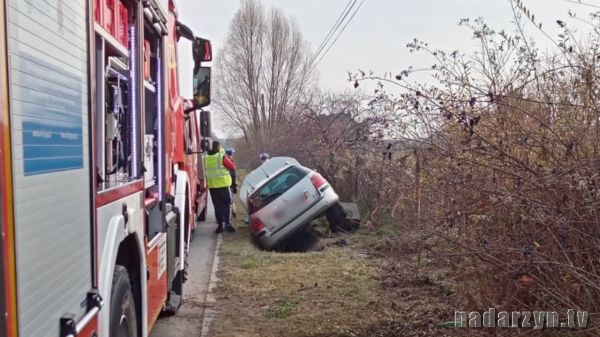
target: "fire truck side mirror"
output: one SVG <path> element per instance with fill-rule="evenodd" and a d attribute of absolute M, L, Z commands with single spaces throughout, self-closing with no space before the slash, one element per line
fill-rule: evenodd
<path fill-rule="evenodd" d="M 200 65 L 200 62 L 208 62 L 212 61 L 212 46 L 210 41 L 208 40 L 197 37 L 194 38 L 193 45 L 193 58 L 196 64 Z"/>
<path fill-rule="evenodd" d="M 195 75 L 193 80 L 194 94 L 194 107 L 198 109 L 203 108 L 211 104 L 211 67 L 199 67 Z"/>
<path fill-rule="evenodd" d="M 202 110 L 201 112 L 200 110 L 200 133 L 202 137 L 206 137 L 208 138 L 212 137 L 211 112 L 209 111 Z"/>

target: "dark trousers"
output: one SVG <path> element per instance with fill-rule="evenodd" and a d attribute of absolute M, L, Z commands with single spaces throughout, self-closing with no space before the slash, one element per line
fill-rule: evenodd
<path fill-rule="evenodd" d="M 231 205 L 233 200 L 230 187 L 224 187 L 222 188 L 211 188 L 210 193 L 214 208 L 216 220 L 219 225 L 225 225 L 231 223 Z"/>

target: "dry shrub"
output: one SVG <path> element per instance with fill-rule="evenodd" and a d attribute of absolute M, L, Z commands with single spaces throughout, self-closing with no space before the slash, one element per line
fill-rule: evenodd
<path fill-rule="evenodd" d="M 408 46 L 412 51 L 428 53 L 437 61 L 431 69 L 439 85 L 411 85 L 406 80 L 414 70 L 405 70 L 395 77 L 376 77 L 364 73 L 353 76 L 351 81 L 378 80 L 381 86 L 373 97 L 330 97 L 325 101 L 337 109 L 329 110 L 317 103 L 290 126 L 287 145 L 282 142 L 280 151 L 291 153 L 324 173 L 345 198 L 354 198 L 368 211 L 371 224 L 394 223 L 403 234 L 408 231 L 420 234 L 420 250 L 429 249 L 443 257 L 453 269 L 459 292 L 482 310 L 493 307 L 509 310 L 554 310 L 565 313 L 568 308 L 588 311 L 592 320 L 600 311 L 600 191 L 599 138 L 600 134 L 599 83 L 600 36 L 594 32 L 580 42 L 563 22 L 557 22 L 565 30 L 556 42 L 558 48 L 554 54 L 543 54 L 524 32 L 523 21 L 517 11 L 517 33 L 495 32 L 481 20 L 462 20 L 461 24 L 471 29 L 482 52 L 472 56 L 432 49 L 426 44 L 416 40 Z M 385 83 L 406 88 L 400 96 L 387 95 L 383 89 Z M 591 17 L 593 26 L 600 28 L 596 15 Z"/>
<path fill-rule="evenodd" d="M 473 24 L 465 19 L 462 24 L 470 27 L 483 52 L 472 58 L 430 49 L 426 44 L 416 41 L 408 46 L 414 50 L 428 52 L 438 60 L 434 70 L 441 85 L 411 87 L 400 99 L 391 99 L 398 108 L 422 122 L 427 136 L 415 150 L 412 186 L 398 186 L 400 195 L 415 191 L 416 219 L 413 229 L 429 232 L 445 239 L 444 256 L 456 256 L 454 266 L 460 281 L 462 292 L 483 308 L 558 310 L 563 313 L 568 308 L 588 311 L 594 315 L 600 312 L 600 230 L 598 214 L 600 197 L 599 152 L 598 68 L 600 35 L 591 34 L 585 42 L 576 42 L 567 27 L 558 44 L 561 50 L 551 55 L 543 55 L 526 36 L 495 32 L 478 19 Z"/>

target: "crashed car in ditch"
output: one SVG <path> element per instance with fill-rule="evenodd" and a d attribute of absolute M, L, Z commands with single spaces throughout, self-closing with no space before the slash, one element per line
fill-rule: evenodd
<path fill-rule="evenodd" d="M 262 249 L 271 250 L 284 244 L 306 228 L 315 219 L 326 214 L 327 211 L 335 206 L 339 206 L 339 198 L 331 185 L 320 174 L 313 170 L 303 166 L 292 157 L 273 157 L 246 176 L 239 192 L 239 196 L 249 216 L 249 225 L 257 243 Z"/>

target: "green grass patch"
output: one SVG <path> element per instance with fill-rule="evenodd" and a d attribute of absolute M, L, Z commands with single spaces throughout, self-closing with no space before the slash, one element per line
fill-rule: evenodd
<path fill-rule="evenodd" d="M 287 300 L 282 300 L 277 303 L 274 309 L 269 309 L 271 310 L 266 311 L 265 316 L 275 318 L 284 319 L 292 315 L 292 314 L 296 309 L 298 305 L 298 302 L 289 300 L 285 299 Z"/>

